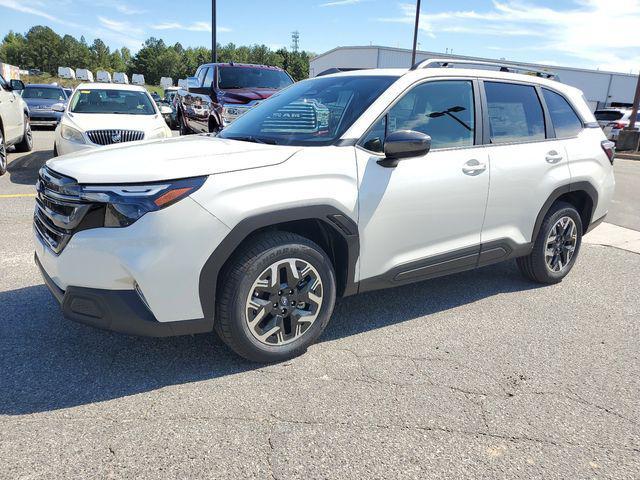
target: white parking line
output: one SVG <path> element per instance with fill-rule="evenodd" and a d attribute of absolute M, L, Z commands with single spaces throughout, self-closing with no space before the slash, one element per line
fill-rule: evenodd
<path fill-rule="evenodd" d="M 584 243 L 598 245 L 610 246 L 640 254 L 640 231 L 630 229 L 607 223 L 603 223 L 584 237 Z"/>

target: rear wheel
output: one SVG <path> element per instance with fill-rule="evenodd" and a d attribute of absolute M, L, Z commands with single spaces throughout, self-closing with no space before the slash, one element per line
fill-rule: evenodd
<path fill-rule="evenodd" d="M 33 148 L 33 140 L 31 127 L 29 118 L 26 114 L 24 117 L 24 128 L 23 137 L 20 143 L 16 144 L 15 148 L 17 152 L 30 152 Z"/>
<path fill-rule="evenodd" d="M 555 203 L 545 217 L 534 244 L 531 254 L 517 259 L 517 263 L 524 276 L 538 283 L 547 284 L 559 283 L 571 270 L 577 258 L 581 244 L 582 236 L 582 226 L 581 217 L 573 205 L 563 202 Z"/>
<path fill-rule="evenodd" d="M 250 360 L 263 363 L 282 361 L 302 354 L 321 334 L 327 325 L 333 311 L 336 296 L 335 275 L 330 261 L 325 252 L 316 244 L 303 237 L 285 232 L 275 232 L 258 236 L 232 259 L 229 267 L 223 272 L 215 324 L 217 332 L 225 343 L 238 354 Z"/>
<path fill-rule="evenodd" d="M 7 151 L 4 135 L 1 128 L 0 130 L 0 175 L 6 174 L 8 162 Z"/>

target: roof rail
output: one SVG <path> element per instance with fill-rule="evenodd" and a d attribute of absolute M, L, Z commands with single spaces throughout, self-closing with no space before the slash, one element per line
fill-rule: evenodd
<path fill-rule="evenodd" d="M 500 72 L 510 72 L 515 73 L 520 72 L 534 74 L 538 77 L 540 77 L 559 81 L 559 76 L 555 73 L 528 67 L 507 64 L 496 62 L 482 61 L 461 59 L 447 58 L 433 59 L 433 58 L 418 62 L 412 66 L 410 70 L 415 70 L 427 68 L 451 68 L 455 65 L 473 65 L 487 67 L 498 67 Z"/>

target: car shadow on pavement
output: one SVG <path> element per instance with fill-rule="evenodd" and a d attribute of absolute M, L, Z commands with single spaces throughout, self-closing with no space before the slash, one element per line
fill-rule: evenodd
<path fill-rule="evenodd" d="M 7 168 L 10 178 L 11 183 L 15 184 L 30 185 L 34 185 L 37 180 L 39 170 L 47 161 L 53 157 L 53 150 L 46 150 L 44 151 L 35 151 L 13 160 L 11 158 Z"/>
<path fill-rule="evenodd" d="M 218 378 L 260 368 L 260 365 L 245 361 L 226 348 L 214 334 L 159 339 L 132 337 L 98 330 L 66 320 L 62 316 L 58 305 L 43 284 L 0 293 L 0 415 L 19 415 L 50 411 L 114 399 L 155 390 L 167 386 Z M 334 340 L 392 325 L 457 307 L 500 293 L 526 290 L 538 287 L 522 279 L 514 265 L 509 263 L 402 287 L 343 299 L 339 302 L 329 326 L 320 341 Z"/>

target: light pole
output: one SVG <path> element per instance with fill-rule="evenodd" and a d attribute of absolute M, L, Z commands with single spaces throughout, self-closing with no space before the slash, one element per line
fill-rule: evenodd
<path fill-rule="evenodd" d="M 212 0 L 212 62 L 217 64 L 217 40 L 216 35 L 217 31 L 216 14 L 216 0 Z"/>
<path fill-rule="evenodd" d="M 415 23 L 414 34 L 412 56 L 411 66 L 415 65 L 416 59 L 417 42 L 419 23 L 421 0 L 417 0 L 416 11 Z"/>

